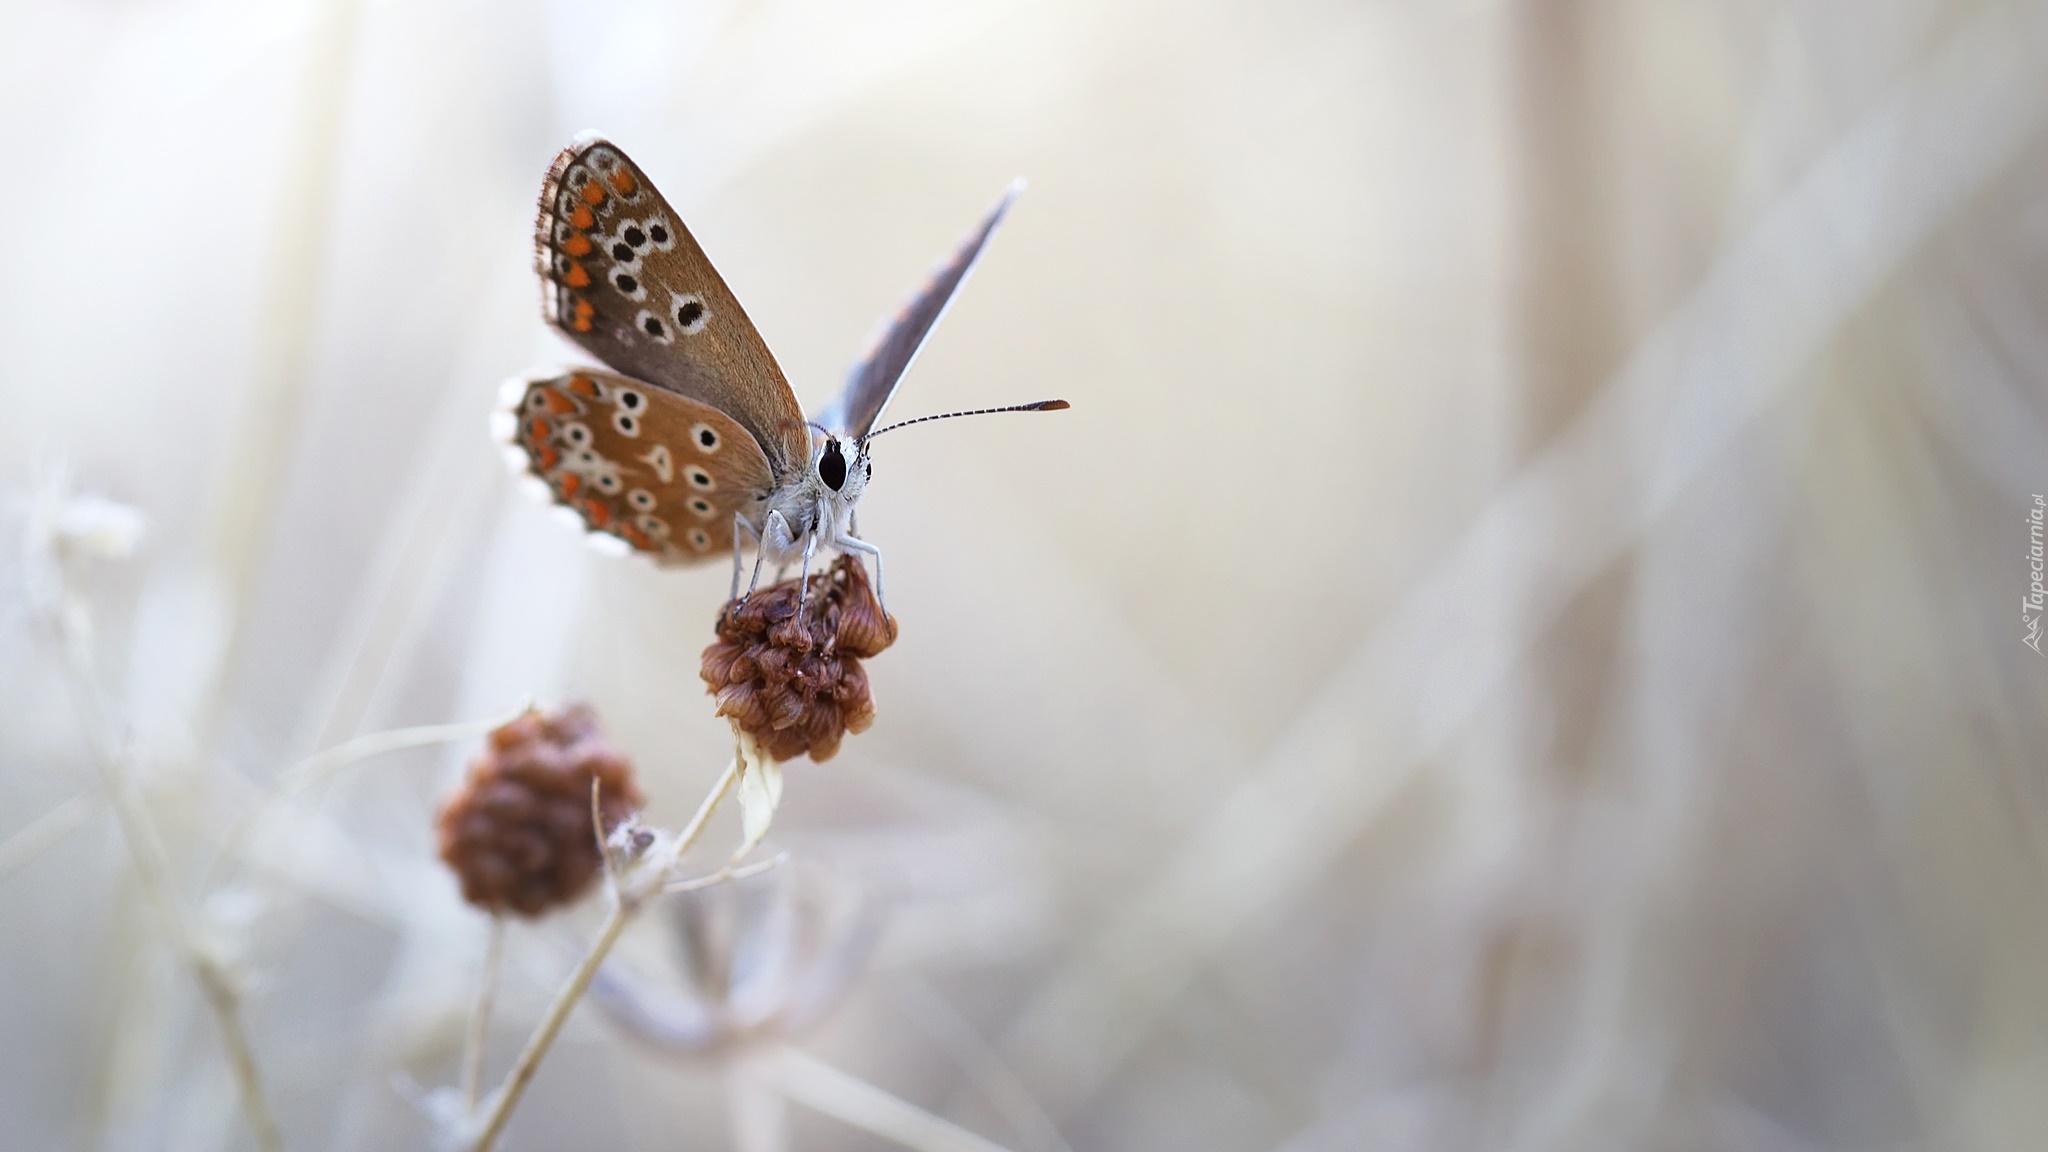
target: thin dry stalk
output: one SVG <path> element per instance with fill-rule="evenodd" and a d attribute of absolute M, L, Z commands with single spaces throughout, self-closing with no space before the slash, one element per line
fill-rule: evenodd
<path fill-rule="evenodd" d="M 112 805 L 140 885 L 165 928 L 174 951 L 193 972 L 216 1019 L 247 1121 L 259 1152 L 282 1152 L 282 1140 L 264 1095 L 258 1066 L 241 1017 L 241 997 L 229 969 L 200 943 L 169 880 L 170 866 L 167 854 L 124 766 L 94 749 L 93 761 Z"/>
<path fill-rule="evenodd" d="M 555 997 L 509 1073 L 490 1098 L 488 1112 L 471 1148 L 476 1152 L 487 1152 L 495 1143 L 549 1048 L 628 923 L 648 900 L 666 889 L 668 876 L 703 831 L 710 818 L 738 778 L 743 761 L 737 754 L 682 832 L 654 866 L 651 882 L 635 886 L 623 885 L 611 867 L 611 854 L 606 851 L 607 889 L 613 903 L 595 940 Z"/>
<path fill-rule="evenodd" d="M 505 716 L 446 724 L 418 726 L 368 733 L 319 752 L 277 775 L 260 796 L 232 823 L 208 868 L 201 892 L 210 891 L 230 865 L 240 859 L 248 837 L 277 805 L 359 763 L 397 751 L 468 739 L 501 726 L 531 706 L 524 701 L 517 710 Z"/>
<path fill-rule="evenodd" d="M 773 1060 L 764 1062 L 778 1087 L 792 1100 L 915 1152 L 1008 1152 L 1004 1147 L 789 1046 Z"/>
<path fill-rule="evenodd" d="M 199 952 L 190 959 L 221 1029 L 224 1047 L 255 1142 L 262 1152 L 283 1152 L 282 1138 L 263 1092 L 259 1069 L 242 1018 L 240 993 L 227 969 L 209 956 Z"/>
<path fill-rule="evenodd" d="M 503 916 L 492 915 L 485 958 L 476 1000 L 465 1041 L 463 1069 L 463 1086 L 465 1110 L 474 1113 L 480 1092 L 485 1043 L 498 979 L 505 928 Z"/>
<path fill-rule="evenodd" d="M 98 799 L 88 794 L 74 797 L 46 813 L 0 844 L 0 881 L 5 879 L 52 847 L 88 820 L 98 807 Z"/>
<path fill-rule="evenodd" d="M 670 883 L 661 889 L 662 895 L 667 895 L 697 891 L 724 883 L 747 878 L 779 867 L 789 860 L 788 853 L 778 853 L 775 857 L 742 867 L 735 867 L 730 864 L 711 874 L 689 880 Z"/>
<path fill-rule="evenodd" d="M 78 701 L 87 720 L 87 743 L 94 770 L 114 812 L 139 883 L 162 924 L 175 954 L 192 970 L 215 1017 L 244 1113 L 259 1152 L 282 1152 L 282 1139 L 263 1092 L 259 1069 L 242 1020 L 240 994 L 229 967 L 203 945 L 173 887 L 171 862 L 127 767 L 126 749 L 118 755 L 107 752 L 100 735 L 112 730 L 89 656 L 74 655 L 67 665 Z"/>

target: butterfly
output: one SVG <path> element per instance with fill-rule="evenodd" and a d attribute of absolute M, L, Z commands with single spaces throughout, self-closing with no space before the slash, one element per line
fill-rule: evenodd
<path fill-rule="evenodd" d="M 1022 187 L 1013 185 L 967 238 L 881 327 L 852 367 L 840 395 L 809 419 L 765 342 L 678 215 L 624 151 L 598 135 L 584 134 L 557 155 L 542 188 L 535 229 L 535 256 L 546 322 L 609 368 L 550 368 L 508 380 L 494 424 L 514 470 L 536 480 L 546 498 L 570 512 L 602 551 L 643 554 L 664 565 L 696 565 L 732 552 L 734 599 L 738 599 L 744 541 L 756 546 L 751 592 L 766 561 L 780 568 L 800 560 L 805 576 L 820 546 L 873 558 L 878 596 L 882 591 L 880 550 L 858 536 L 854 512 L 873 473 L 868 441 L 895 427 L 954 416 L 1065 409 L 1063 399 L 945 414 L 875 428 L 911 363 L 967 278 Z"/>

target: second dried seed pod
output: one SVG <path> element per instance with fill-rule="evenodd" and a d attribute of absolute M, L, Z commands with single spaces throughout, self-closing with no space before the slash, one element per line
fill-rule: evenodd
<path fill-rule="evenodd" d="M 598 782 L 603 824 L 608 831 L 632 815 L 644 802 L 628 759 L 611 743 L 589 706 L 578 704 L 551 713 L 532 710 L 491 732 L 485 750 L 471 765 L 462 786 L 443 805 L 437 819 L 440 854 L 459 877 L 465 900 L 493 912 L 535 916 L 573 901 L 587 890 L 603 866 L 591 816 L 592 781 Z"/>

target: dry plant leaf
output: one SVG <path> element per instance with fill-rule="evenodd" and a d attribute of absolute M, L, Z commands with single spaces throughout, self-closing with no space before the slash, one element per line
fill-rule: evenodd
<path fill-rule="evenodd" d="M 757 847 L 768 831 L 782 795 L 783 779 L 780 762 L 766 754 L 751 734 L 736 728 L 741 774 L 738 784 L 738 795 L 742 810 L 743 840 L 732 859 L 737 863 Z"/>

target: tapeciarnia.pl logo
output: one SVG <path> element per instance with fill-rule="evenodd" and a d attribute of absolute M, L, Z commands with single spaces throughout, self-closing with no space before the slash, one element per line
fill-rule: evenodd
<path fill-rule="evenodd" d="M 2044 589 L 2044 515 L 2048 515 L 2048 501 L 2040 494 L 2035 494 L 2028 518 L 2030 539 L 2028 553 L 2031 581 L 2029 592 L 2023 600 L 2022 622 L 2025 630 L 2022 642 L 2039 654 L 2044 654 L 2041 645 L 2044 607 L 2048 607 L 2048 589 Z"/>

